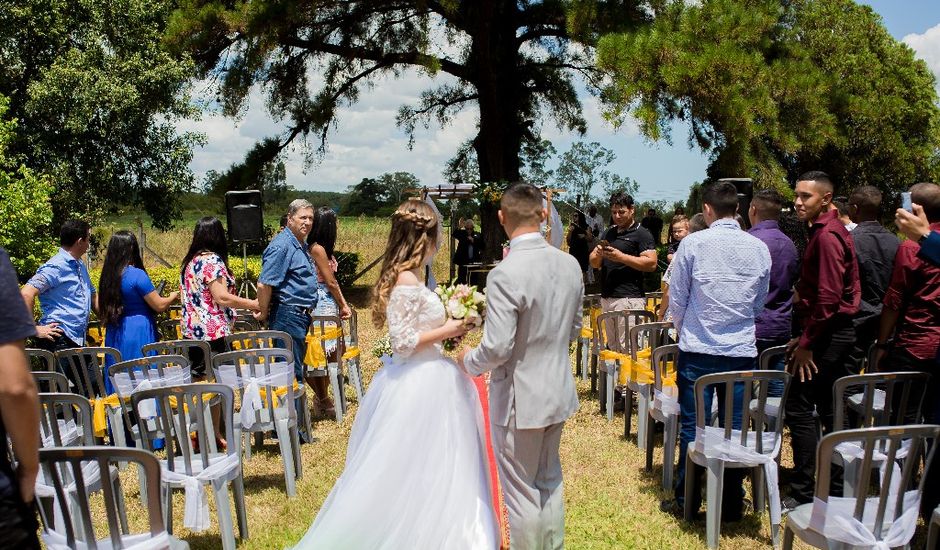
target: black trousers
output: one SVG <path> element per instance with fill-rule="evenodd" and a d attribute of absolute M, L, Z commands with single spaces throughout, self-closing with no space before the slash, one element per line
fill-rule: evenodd
<path fill-rule="evenodd" d="M 816 452 L 820 434 L 817 429 L 817 415 L 823 434 L 831 432 L 833 425 L 833 387 L 837 379 L 850 374 L 851 354 L 855 340 L 855 331 L 849 318 L 839 318 L 829 334 L 822 336 L 813 350 L 813 358 L 818 370 L 811 380 L 800 382 L 799 377 L 793 376 L 785 407 L 785 424 L 790 429 L 794 463 L 794 470 L 790 479 L 789 495 L 801 503 L 812 502 L 815 486 Z M 840 469 L 833 467 L 831 493 L 837 496 L 842 495 L 842 477 Z"/>
<path fill-rule="evenodd" d="M 940 393 L 940 367 L 936 359 L 928 360 L 918 359 L 902 348 L 894 348 L 883 362 L 881 370 L 891 372 L 913 371 L 930 373 L 931 377 L 928 382 L 921 412 L 924 424 L 940 424 L 940 401 L 937 397 Z M 940 503 L 940 448 L 938 448 L 931 463 L 928 468 L 927 478 L 924 482 L 924 492 L 921 503 L 921 515 L 928 521 L 933 511 Z M 912 414 L 907 414 L 905 420 L 909 423 L 920 423 L 921 419 Z M 896 399 L 900 399 L 900 395 L 896 395 Z"/>

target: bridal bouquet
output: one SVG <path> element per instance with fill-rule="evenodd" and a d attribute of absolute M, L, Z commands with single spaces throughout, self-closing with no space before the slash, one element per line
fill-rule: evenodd
<path fill-rule="evenodd" d="M 485 294 L 478 291 L 477 287 L 464 284 L 446 286 L 441 285 L 434 291 L 442 301 L 448 318 L 464 320 L 465 324 L 474 328 L 482 326 L 486 306 L 485 299 Z M 449 352 L 457 349 L 462 337 L 446 339 L 443 343 L 444 350 Z"/>

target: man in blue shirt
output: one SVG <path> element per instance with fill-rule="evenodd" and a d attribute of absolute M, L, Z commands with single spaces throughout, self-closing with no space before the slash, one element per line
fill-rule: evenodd
<path fill-rule="evenodd" d="M 768 295 L 764 309 L 756 318 L 755 323 L 758 355 L 768 348 L 788 345 L 792 329 L 793 287 L 799 274 L 799 256 L 794 242 L 779 229 L 779 221 L 784 199 L 773 189 L 763 189 L 754 193 L 748 213 L 752 228 L 747 232 L 762 241 L 768 248 L 772 263 Z M 780 397 L 783 393 L 783 383 L 770 384 L 770 396 Z M 779 355 L 771 367 L 781 371 L 785 369 L 785 355 Z"/>
<path fill-rule="evenodd" d="M 306 337 L 311 319 L 310 312 L 317 303 L 317 277 L 315 265 L 310 257 L 305 243 L 313 224 L 313 207 L 307 200 L 295 199 L 289 206 L 287 225 L 267 246 L 262 257 L 262 269 L 258 282 L 258 299 L 260 311 L 256 316 L 259 320 L 269 319 L 269 329 L 283 331 L 290 335 L 293 342 L 295 377 L 303 383 L 303 363 L 306 351 Z"/>
<path fill-rule="evenodd" d="M 52 352 L 84 346 L 90 311 L 98 309 L 96 291 L 90 279 L 87 268 L 81 258 L 89 249 L 90 227 L 87 222 L 80 220 L 67 220 L 60 230 L 60 250 L 38 269 L 36 273 L 21 289 L 21 294 L 30 313 L 34 310 L 36 298 L 39 299 L 42 315 L 36 327 L 36 345 Z M 72 376 L 70 369 L 62 365 L 63 372 L 68 376 Z M 91 376 L 89 380 L 96 380 L 98 376 Z M 89 368 L 95 368 L 90 363 Z"/>
<path fill-rule="evenodd" d="M 771 258 L 767 246 L 757 238 L 744 232 L 734 218 L 738 204 L 737 191 L 731 183 L 721 182 L 706 187 L 703 192 L 704 214 L 709 229 L 688 235 L 681 243 L 674 258 L 670 284 L 669 310 L 679 336 L 679 354 L 677 364 L 677 381 L 681 414 L 680 450 L 675 501 L 664 502 L 662 509 L 681 514 L 684 497 L 685 464 L 688 445 L 694 440 L 696 423 L 694 385 L 699 376 L 721 372 L 753 369 L 756 365 L 755 319 L 764 309 L 770 280 Z M 725 473 L 725 483 L 722 516 L 727 521 L 740 520 L 743 510 L 743 470 L 730 470 Z M 718 407 L 721 425 L 731 420 L 733 428 L 740 428 L 743 387 L 736 387 L 733 419 L 723 418 L 723 407 Z M 705 410 L 710 412 L 712 392 L 707 392 Z M 724 386 L 718 386 L 718 398 L 724 400 Z M 696 510 L 700 503 L 691 503 Z"/>

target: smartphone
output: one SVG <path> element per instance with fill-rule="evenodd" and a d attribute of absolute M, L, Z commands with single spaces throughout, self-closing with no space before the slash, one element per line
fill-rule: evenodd
<path fill-rule="evenodd" d="M 901 208 L 907 211 L 912 213 L 912 200 L 910 192 L 902 192 L 901 195 L 902 203 Z"/>
<path fill-rule="evenodd" d="M 158 284 L 155 289 L 158 294 L 162 295 L 165 288 L 167 284 L 167 280 L 161 280 Z"/>
<path fill-rule="evenodd" d="M 602 239 L 598 241 L 598 245 L 601 249 L 605 249 L 609 247 L 610 245 L 608 241 L 604 239 Z"/>

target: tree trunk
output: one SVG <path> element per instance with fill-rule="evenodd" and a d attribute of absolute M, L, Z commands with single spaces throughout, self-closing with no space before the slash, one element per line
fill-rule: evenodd
<path fill-rule="evenodd" d="M 515 2 L 503 0 L 479 0 L 467 15 L 475 28 L 468 63 L 479 98 L 479 132 L 473 143 L 477 155 L 481 182 L 507 184 L 520 180 L 520 162 L 519 158 L 525 125 L 523 99 L 525 95 L 517 74 L 518 48 L 516 41 L 516 19 L 518 14 Z M 481 230 L 485 244 L 484 261 L 500 259 L 502 255 L 501 244 L 507 237 L 497 218 L 498 203 L 483 202 L 480 208 Z"/>

